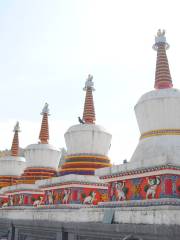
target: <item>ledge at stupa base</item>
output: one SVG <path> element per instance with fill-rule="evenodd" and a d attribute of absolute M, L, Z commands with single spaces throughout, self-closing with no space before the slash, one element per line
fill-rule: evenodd
<path fill-rule="evenodd" d="M 170 198 L 176 200 L 180 198 L 180 167 L 166 164 L 167 165 L 159 165 L 147 168 L 141 168 L 131 169 L 125 166 L 132 163 L 124 163 L 123 165 L 115 166 L 108 168 L 96 170 L 96 175 L 100 177 L 101 180 L 108 184 L 108 202 L 113 202 L 115 207 L 117 202 L 123 202 L 134 201 L 134 204 L 137 200 L 137 205 L 139 200 L 149 200 L 148 205 L 150 201 L 153 203 L 149 205 L 161 205 L 161 199 L 168 199 Z M 171 200 L 170 204 L 175 204 Z M 155 200 L 159 200 L 158 204 Z"/>
<path fill-rule="evenodd" d="M 35 207 L 43 203 L 44 196 L 44 192 L 40 189 L 34 184 L 19 184 L 15 185 L 2 188 L 1 191 L 3 194 L 3 195 L 7 197 L 7 201 L 3 203 L 1 207 L 4 208 L 13 208 L 21 206 L 35 206 Z"/>
<path fill-rule="evenodd" d="M 96 205 L 100 202 L 107 201 L 107 188 L 108 190 L 107 184 L 106 184 L 96 176 L 79 175 L 75 174 L 70 174 L 64 176 L 56 177 L 49 179 L 36 181 L 36 185 L 40 187 L 39 188 L 45 192 L 45 196 L 44 203 L 46 205 L 52 205 L 65 204 L 69 205 L 73 204 Z"/>

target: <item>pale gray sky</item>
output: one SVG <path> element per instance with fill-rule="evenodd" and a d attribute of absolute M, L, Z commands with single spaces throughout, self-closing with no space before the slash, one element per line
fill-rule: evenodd
<path fill-rule="evenodd" d="M 165 28 L 167 32 L 167 40 L 171 46 L 168 54 L 174 87 L 180 87 L 180 70 L 179 66 L 180 58 L 180 31 L 178 27 L 180 20 L 178 1 L 172 0 L 153 0 L 149 1 L 141 0 L 32 0 L 0 0 L 0 76 L 1 88 L 0 103 L 1 114 L 0 123 L 0 149 L 10 148 L 13 134 L 12 130 L 15 123 L 19 119 L 21 126 L 20 143 L 22 147 L 37 142 L 41 120 L 40 112 L 45 102 L 49 103 L 51 112 L 50 123 L 50 142 L 56 146 L 61 147 L 65 146 L 63 135 L 69 126 L 78 123 L 77 116 L 82 115 L 84 100 L 84 94 L 82 90 L 86 77 L 90 72 L 94 77 L 95 90 L 94 95 L 97 123 L 107 128 L 113 134 L 112 146 L 110 154 L 113 163 L 120 163 L 125 158 L 129 159 L 138 143 L 139 133 L 133 108 L 142 94 L 153 89 L 156 54 L 152 49 L 157 28 Z"/>

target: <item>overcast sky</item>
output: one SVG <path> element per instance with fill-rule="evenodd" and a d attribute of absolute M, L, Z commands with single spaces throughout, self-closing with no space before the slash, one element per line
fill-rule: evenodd
<path fill-rule="evenodd" d="M 142 94 L 153 89 L 156 56 L 156 52 L 152 50 L 155 35 L 158 28 L 165 28 L 167 32 L 166 36 L 168 42 L 171 46 L 168 55 L 173 82 L 175 87 L 180 87 L 180 33 L 179 26 L 180 18 L 178 1 L 153 0 L 149 1 L 140 0 L 30 0 L 0 0 L 0 94 L 0 149 L 10 148 L 13 134 L 12 130 L 16 121 L 19 120 L 21 125 L 20 142 L 21 147 L 37 142 L 41 121 L 40 113 L 45 102 L 49 102 L 50 112 L 50 143 L 58 147 L 65 147 L 64 134 L 68 127 L 78 123 L 77 117 L 82 115 L 85 93 L 82 89 L 88 73 L 93 74 L 95 89 L 94 96 L 97 124 L 103 125 L 113 136 L 110 154 L 113 163 L 121 163 L 124 158 L 129 160 L 138 142 L 139 132 L 134 113 L 134 106 Z"/>

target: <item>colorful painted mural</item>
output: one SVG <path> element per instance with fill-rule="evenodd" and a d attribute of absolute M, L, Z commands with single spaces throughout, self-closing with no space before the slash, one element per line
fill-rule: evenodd
<path fill-rule="evenodd" d="M 43 204 L 44 194 L 26 193 L 18 193 L 16 194 L 10 194 L 8 195 L 7 204 L 5 205 L 10 206 L 32 206 L 32 205 L 34 206 L 41 205 Z"/>
<path fill-rule="evenodd" d="M 170 175 L 166 174 L 168 175 L 155 176 L 147 177 L 142 177 L 131 179 L 124 180 L 120 180 L 109 182 L 108 187 L 108 201 L 115 201 L 136 200 L 150 199 L 163 198 L 180 198 L 180 176 L 178 175 Z"/>
<path fill-rule="evenodd" d="M 45 201 L 44 199 L 45 204 L 90 204 L 96 205 L 101 201 L 107 201 L 108 198 L 107 191 L 106 189 L 88 188 L 82 188 L 70 187 L 72 188 L 68 188 L 48 190 L 45 191 Z"/>
<path fill-rule="evenodd" d="M 7 206 L 8 200 L 8 196 L 6 196 L 0 195 L 0 208 L 3 207 Z"/>

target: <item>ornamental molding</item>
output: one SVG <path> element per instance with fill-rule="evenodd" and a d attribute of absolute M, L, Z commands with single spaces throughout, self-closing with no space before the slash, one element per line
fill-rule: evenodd
<path fill-rule="evenodd" d="M 157 130 L 153 130 L 146 132 L 142 133 L 140 137 L 140 140 L 146 138 L 156 136 L 169 136 L 173 135 L 173 136 L 175 135 L 176 136 L 180 135 L 180 129 L 155 129 Z"/>
<path fill-rule="evenodd" d="M 132 178 L 146 177 L 154 175 L 162 175 L 166 174 L 180 175 L 180 167 L 176 166 L 169 165 L 166 165 L 162 166 L 142 169 L 132 170 L 134 171 L 121 172 L 114 174 L 100 177 L 100 179 L 104 181 L 106 183 L 119 180 L 134 179 Z"/>

